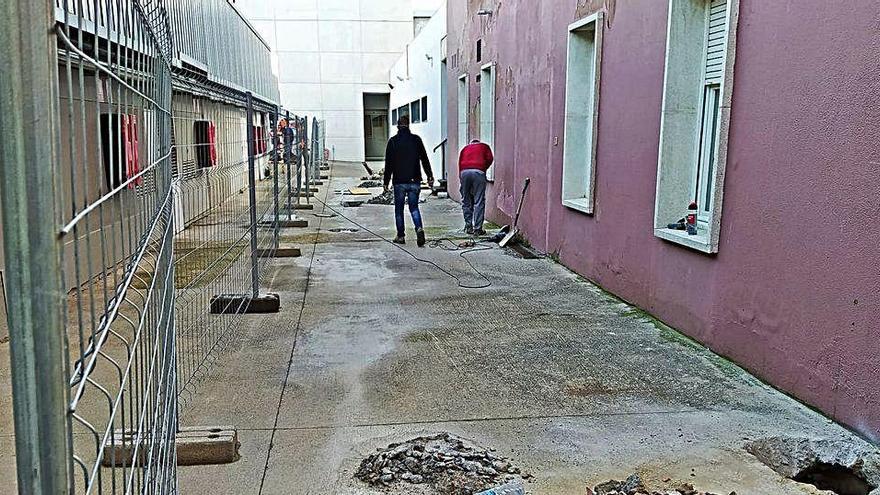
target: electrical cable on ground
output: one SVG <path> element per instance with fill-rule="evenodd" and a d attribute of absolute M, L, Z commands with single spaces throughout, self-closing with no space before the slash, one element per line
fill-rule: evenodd
<path fill-rule="evenodd" d="M 470 260 L 465 255 L 470 253 L 492 249 L 490 246 L 480 246 L 462 251 L 459 255 L 471 268 L 480 277 L 485 280 L 485 284 L 475 285 L 470 285 L 463 283 L 459 277 L 442 267 L 433 261 L 420 258 L 407 249 L 345 215 L 318 198 L 313 198 L 322 204 L 324 208 L 328 209 L 342 218 L 379 239 L 399 249 L 414 259 L 420 262 L 431 265 L 457 282 L 458 287 L 468 289 L 481 289 L 490 287 L 492 283 L 486 275 L 476 268 Z M 455 242 L 451 239 L 443 238 L 432 241 L 446 241 Z"/>

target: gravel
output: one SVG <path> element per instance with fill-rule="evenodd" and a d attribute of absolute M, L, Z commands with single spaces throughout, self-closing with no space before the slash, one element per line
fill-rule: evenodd
<path fill-rule="evenodd" d="M 354 477 L 375 487 L 385 488 L 401 484 L 421 485 L 426 484 L 438 493 L 446 495 L 470 495 L 515 479 L 530 479 L 530 475 L 521 473 L 520 469 L 508 460 L 496 454 L 492 450 L 480 447 L 466 440 L 446 432 L 437 435 L 420 437 L 401 443 L 394 443 L 385 448 L 381 448 L 362 461 Z"/>

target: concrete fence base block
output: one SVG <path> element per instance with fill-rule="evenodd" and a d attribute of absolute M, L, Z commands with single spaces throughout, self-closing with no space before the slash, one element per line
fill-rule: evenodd
<path fill-rule="evenodd" d="M 299 219 L 285 220 L 287 219 L 281 219 L 276 222 L 279 228 L 303 228 L 309 225 L 307 220 Z"/>
<path fill-rule="evenodd" d="M 361 200 L 343 200 L 341 204 L 345 207 L 358 207 L 364 204 L 365 201 Z"/>
<path fill-rule="evenodd" d="M 319 168 L 320 170 L 325 171 L 330 170 L 330 166 L 328 165 L 324 165 Z"/>
<path fill-rule="evenodd" d="M 314 185 L 320 186 L 324 185 L 324 184 L 323 180 L 314 180 L 310 182 Z"/>
<path fill-rule="evenodd" d="M 301 249 L 296 247 L 288 246 L 280 246 L 276 249 L 257 249 L 258 256 L 262 258 L 280 258 L 301 257 Z"/>
<path fill-rule="evenodd" d="M 254 297 L 249 294 L 222 294 L 213 296 L 210 302 L 210 310 L 211 314 L 252 314 L 277 313 L 280 309 L 280 298 L 278 294 L 270 293 Z"/>
<path fill-rule="evenodd" d="M 311 204 L 300 204 L 298 205 L 293 205 L 293 209 L 296 210 L 313 210 L 315 205 Z"/>
<path fill-rule="evenodd" d="M 221 464 L 233 463 L 240 459 L 239 449 L 240 445 L 235 428 L 227 426 L 221 427 L 182 427 L 177 433 L 175 445 L 178 465 L 185 466 Z M 106 445 L 103 453 L 102 462 L 103 467 L 137 466 L 142 467 L 150 449 L 148 443 L 144 442 L 139 445 L 133 445 L 137 438 L 136 432 L 119 430 L 114 433 L 113 441 Z"/>
<path fill-rule="evenodd" d="M 321 180 L 327 180 L 329 179 L 329 175 L 320 175 L 319 178 Z"/>

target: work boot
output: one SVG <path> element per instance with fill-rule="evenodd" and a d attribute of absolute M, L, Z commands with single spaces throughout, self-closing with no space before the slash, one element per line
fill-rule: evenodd
<path fill-rule="evenodd" d="M 473 226 L 469 225 L 466 225 L 465 230 L 464 230 L 467 235 L 473 235 L 474 231 L 474 230 Z"/>
<path fill-rule="evenodd" d="M 397 236 L 391 241 L 396 244 L 401 244 L 401 245 L 405 244 L 405 237 L 403 236 Z"/>
<path fill-rule="evenodd" d="M 481 228 L 479 228 L 473 230 L 473 235 L 479 237 L 485 236 L 487 235 L 486 231 Z"/>
<path fill-rule="evenodd" d="M 418 247 L 422 247 L 424 246 L 426 241 L 425 234 L 423 230 L 424 229 L 420 229 L 416 232 L 417 234 L 417 243 Z"/>

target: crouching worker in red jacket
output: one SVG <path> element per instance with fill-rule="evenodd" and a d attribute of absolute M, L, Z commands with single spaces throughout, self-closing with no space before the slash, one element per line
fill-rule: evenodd
<path fill-rule="evenodd" d="M 494 157 L 491 148 L 486 144 L 475 139 L 461 150 L 459 160 L 460 182 L 460 191 L 462 198 L 462 207 L 465 224 L 465 233 L 481 236 L 486 234 L 483 228 L 485 209 L 486 172 L 493 163 Z"/>

